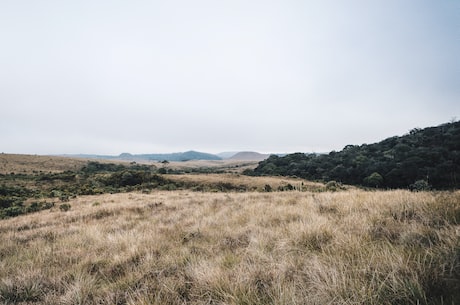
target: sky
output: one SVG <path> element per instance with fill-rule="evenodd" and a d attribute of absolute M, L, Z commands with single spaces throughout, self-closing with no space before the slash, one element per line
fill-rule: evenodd
<path fill-rule="evenodd" d="M 144 0 L 123 1 L 117 0 L 0 0 L 0 151 L 6 153 L 39 154 L 100 154 L 180 152 L 194 150 L 216 153 L 227 151 L 256 151 L 266 153 L 317 152 L 339 151 L 348 144 L 357 145 L 375 143 L 391 136 L 407 134 L 411 129 L 438 125 L 460 119 L 460 1 L 456 0 L 316 0 L 263 0 L 170 0 L 166 1 Z"/>

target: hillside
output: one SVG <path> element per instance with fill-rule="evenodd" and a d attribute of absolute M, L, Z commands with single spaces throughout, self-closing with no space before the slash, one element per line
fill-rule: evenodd
<path fill-rule="evenodd" d="M 223 159 L 227 159 L 233 156 L 239 152 L 237 151 L 229 151 L 225 152 L 217 153 L 217 157 L 218 156 Z"/>
<path fill-rule="evenodd" d="M 296 176 L 311 180 L 329 181 L 333 180 L 349 184 L 388 188 L 406 188 L 425 189 L 429 187 L 440 189 L 460 187 L 460 122 L 453 122 L 434 127 L 411 130 L 409 134 L 389 138 L 375 144 L 349 145 L 339 152 L 334 151 L 324 155 L 296 153 L 281 157 L 271 155 L 267 160 L 260 162 L 258 166 L 253 172 L 247 171 L 248 174 L 259 175 L 271 175 Z"/>
<path fill-rule="evenodd" d="M 229 158 L 229 160 L 235 160 L 254 161 L 261 161 L 266 159 L 271 155 L 265 154 L 261 154 L 257 152 L 243 151 L 245 152 L 239 152 Z"/>

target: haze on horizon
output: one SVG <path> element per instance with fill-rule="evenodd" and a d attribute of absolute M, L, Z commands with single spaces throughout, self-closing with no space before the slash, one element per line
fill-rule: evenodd
<path fill-rule="evenodd" d="M 348 144 L 374 143 L 391 136 L 406 134 L 411 128 L 435 126 L 460 117 L 460 2 L 453 0 L 430 1 L 426 0 L 327 1 L 240 1 L 183 0 L 163 1 L 56 1 L 0 1 L 0 152 L 35 154 L 85 153 L 89 154 L 156 153 L 195 150 L 213 153 L 248 150 L 265 153 L 304 152 L 324 152 L 341 149 Z"/>

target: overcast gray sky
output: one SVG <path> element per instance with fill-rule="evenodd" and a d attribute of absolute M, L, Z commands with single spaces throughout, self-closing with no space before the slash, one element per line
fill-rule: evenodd
<path fill-rule="evenodd" d="M 323 152 L 342 149 L 347 144 L 373 143 L 394 135 L 401 135 L 416 127 L 435 126 L 460 117 L 460 1 L 456 0 L 330 0 L 306 1 L 195 0 L 135 1 L 95 0 L 0 0 L 0 151 L 7 153 L 51 154 L 74 153 L 118 154 L 123 152 L 142 153 L 187 151 L 191 149 L 216 153 L 223 151 L 252 150 L 262 152 Z"/>

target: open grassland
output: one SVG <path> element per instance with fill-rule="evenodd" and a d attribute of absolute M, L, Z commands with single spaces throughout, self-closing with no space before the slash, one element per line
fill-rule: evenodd
<path fill-rule="evenodd" d="M 273 177 L 251 177 L 235 173 L 245 167 L 248 163 L 226 163 L 226 170 L 215 164 L 211 167 L 204 167 L 192 168 L 190 164 L 183 164 L 181 169 L 171 168 L 169 163 L 161 163 L 161 168 L 146 164 L 139 164 L 135 162 L 123 162 L 113 163 L 109 161 L 98 162 L 94 161 L 68 158 L 35 156 L 7 155 L 1 154 L 0 164 L 6 173 L 0 173 L 0 219 L 12 217 L 50 208 L 57 203 L 66 201 L 77 196 L 140 191 L 147 194 L 153 190 L 184 190 L 214 192 L 223 192 L 236 191 L 240 192 L 255 191 L 269 192 L 274 190 L 283 191 L 297 190 L 302 191 L 321 191 L 335 189 L 345 189 L 346 187 L 335 183 L 326 185 L 297 178 Z"/>
<path fill-rule="evenodd" d="M 138 192 L 92 196 L 78 196 L 67 203 L 71 208 L 66 213 L 56 205 L 52 209 L 0 221 L 0 301 L 4 304 L 460 304 L 460 192 L 365 191 L 353 189 L 339 192 L 279 192 L 211 193 L 183 191 L 153 191 L 148 194 Z"/>
<path fill-rule="evenodd" d="M 294 189 L 304 191 L 322 191 L 326 190 L 326 185 L 323 183 L 308 181 L 304 179 L 287 177 L 254 177 L 236 174 L 183 174 L 179 175 L 170 175 L 164 176 L 178 185 L 182 184 L 186 186 L 215 191 L 237 190 L 267 191 L 267 187 L 271 190 L 292 190 Z M 343 188 L 352 188 L 349 186 L 339 186 Z"/>
<path fill-rule="evenodd" d="M 0 153 L 0 174 L 8 174 L 12 173 L 21 174 L 28 174 L 42 172 L 49 172 L 56 173 L 66 171 L 78 171 L 90 161 L 96 161 L 102 163 L 128 164 L 131 162 L 114 159 L 109 160 L 97 159 L 89 159 L 66 157 L 56 156 L 34 155 L 10 154 Z M 175 162 L 171 161 L 166 164 L 156 161 L 149 161 L 139 161 L 136 163 L 147 165 L 151 165 L 157 168 L 164 168 L 175 171 L 195 171 L 201 169 L 211 169 L 214 171 L 222 171 L 236 173 L 240 173 L 246 169 L 254 169 L 259 163 L 255 161 L 223 160 L 194 160 L 182 162 Z"/>
<path fill-rule="evenodd" d="M 191 161 L 177 162 L 172 161 L 165 165 L 160 162 L 150 162 L 145 164 L 152 164 L 158 167 L 165 167 L 169 169 L 176 170 L 196 170 L 202 168 L 210 168 L 216 171 L 221 171 L 235 173 L 241 173 L 247 169 L 253 169 L 259 165 L 257 161 L 231 160 L 189 160 Z"/>
<path fill-rule="evenodd" d="M 32 155 L 10 154 L 0 153 L 0 174 L 21 173 L 25 173 L 29 174 L 43 171 L 55 173 L 70 170 L 77 170 L 87 164 L 88 160 L 82 159 L 52 156 Z"/>

